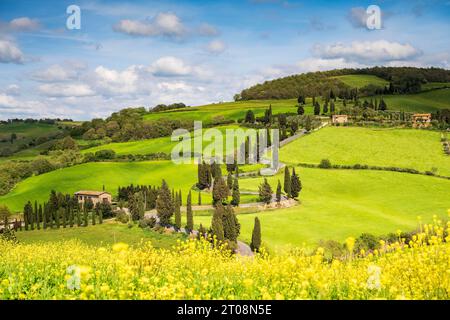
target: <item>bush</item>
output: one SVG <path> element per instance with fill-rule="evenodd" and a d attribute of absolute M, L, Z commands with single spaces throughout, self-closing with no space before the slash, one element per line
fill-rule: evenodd
<path fill-rule="evenodd" d="M 139 227 L 144 228 L 151 228 L 155 227 L 156 223 L 156 219 L 153 217 L 149 218 L 144 218 L 139 221 Z"/>
<path fill-rule="evenodd" d="M 319 168 L 326 169 L 330 169 L 332 166 L 330 160 L 326 159 L 322 159 L 319 165 Z"/>
<path fill-rule="evenodd" d="M 129 217 L 127 213 L 123 210 L 118 210 L 116 213 L 116 221 L 118 221 L 125 224 L 128 223 L 129 219 Z"/>
<path fill-rule="evenodd" d="M 115 151 L 107 149 L 105 150 L 101 150 L 96 152 L 94 157 L 100 160 L 109 160 L 114 159 L 116 155 L 115 152 Z"/>
<path fill-rule="evenodd" d="M 319 242 L 319 247 L 323 248 L 324 250 L 324 257 L 329 261 L 334 260 L 332 259 L 340 258 L 345 256 L 346 252 L 345 246 L 337 241 L 332 240 L 328 240 L 326 241 L 322 240 L 320 241 Z"/>
<path fill-rule="evenodd" d="M 359 253 L 361 250 L 368 251 L 372 251 L 378 248 L 379 246 L 379 242 L 377 237 L 371 234 L 367 233 L 362 233 L 356 240 L 354 250 L 355 253 Z"/>

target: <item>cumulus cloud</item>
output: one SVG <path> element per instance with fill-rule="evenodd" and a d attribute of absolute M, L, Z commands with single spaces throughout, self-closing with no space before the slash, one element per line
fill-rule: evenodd
<path fill-rule="evenodd" d="M 190 75 L 193 71 L 192 67 L 185 64 L 183 60 L 170 56 L 160 58 L 153 63 L 148 70 L 156 76 L 166 77 L 175 76 L 185 76 Z"/>
<path fill-rule="evenodd" d="M 139 76 L 138 72 L 140 67 L 135 66 L 131 66 L 126 69 L 122 71 L 119 71 L 112 69 L 107 68 L 103 66 L 100 66 L 95 69 L 95 79 L 94 77 L 95 85 L 98 90 L 109 95 L 114 94 L 126 94 L 133 93 L 137 91 L 137 87 Z"/>
<path fill-rule="evenodd" d="M 186 31 L 185 27 L 178 16 L 172 13 L 159 13 L 152 19 L 147 21 L 133 20 L 128 19 L 122 20 L 113 26 L 113 30 L 117 32 L 124 33 L 129 35 L 140 36 L 158 36 L 179 37 L 183 35 Z"/>
<path fill-rule="evenodd" d="M 75 62 L 67 62 L 63 65 L 57 64 L 49 66 L 48 68 L 36 71 L 31 75 L 32 79 L 37 81 L 46 82 L 65 81 L 77 79 L 79 77 L 79 73 L 86 68 L 86 64 Z"/>
<path fill-rule="evenodd" d="M 418 49 L 409 44 L 403 44 L 396 42 L 392 42 L 384 40 L 379 40 L 377 41 L 369 41 L 361 42 L 355 41 L 348 45 L 338 43 L 326 46 L 322 46 L 318 45 L 314 47 L 313 51 L 316 56 L 327 59 L 339 59 L 341 58 L 347 61 L 383 62 L 395 60 L 405 60 L 415 58 L 423 53 Z"/>
<path fill-rule="evenodd" d="M 1 22 L 0 20 L 0 31 L 11 32 L 25 32 L 34 31 L 40 28 L 40 24 L 38 20 L 29 18 L 27 17 L 19 17 L 21 18 L 16 18 L 8 22 Z"/>
<path fill-rule="evenodd" d="M 14 96 L 20 95 L 20 88 L 19 86 L 15 84 L 11 84 L 5 89 L 5 93 L 9 95 Z"/>
<path fill-rule="evenodd" d="M 219 54 L 225 51 L 226 50 L 226 46 L 225 43 L 220 40 L 214 40 L 210 42 L 209 43 L 206 48 L 208 52 L 215 54 Z"/>
<path fill-rule="evenodd" d="M 0 39 L 0 63 L 11 63 L 20 64 L 24 63 L 24 56 L 22 52 L 15 43 L 9 40 L 4 40 Z"/>
<path fill-rule="evenodd" d="M 198 29 L 198 31 L 199 35 L 206 36 L 210 36 L 210 37 L 219 35 L 220 33 L 217 29 L 217 28 L 209 24 L 205 23 L 203 23 Z"/>
<path fill-rule="evenodd" d="M 19 101 L 14 97 L 10 95 L 6 94 L 0 94 L 0 118 L 5 119 L 9 116 L 14 115 L 22 115 L 26 114 L 29 115 L 40 114 L 44 109 L 45 105 L 41 102 L 33 100 L 29 100 Z"/>
<path fill-rule="evenodd" d="M 41 93 L 46 96 L 53 97 L 83 97 L 92 96 L 96 93 L 91 89 L 89 85 L 85 84 L 81 84 L 73 83 L 67 84 L 55 83 L 53 84 L 44 84 L 39 86 L 38 88 Z"/>
<path fill-rule="evenodd" d="M 298 72 L 311 72 L 331 70 L 335 69 L 350 68 L 362 68 L 367 66 L 356 62 L 348 62 L 342 58 L 330 59 L 314 58 L 310 58 L 298 62 L 296 65 Z"/>

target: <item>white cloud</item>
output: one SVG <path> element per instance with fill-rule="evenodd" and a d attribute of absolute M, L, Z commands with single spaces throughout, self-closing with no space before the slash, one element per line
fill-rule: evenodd
<path fill-rule="evenodd" d="M 168 77 L 169 76 L 186 76 L 192 73 L 193 68 L 187 65 L 180 59 L 170 56 L 160 58 L 156 61 L 150 66 L 149 71 L 156 76 Z"/>
<path fill-rule="evenodd" d="M 9 22 L 1 22 L 0 20 L 0 33 L 1 31 L 8 32 L 23 32 L 32 31 L 36 30 L 40 28 L 40 24 L 38 20 L 29 18 L 27 17 L 19 17 L 21 18 L 16 18 L 12 20 Z"/>
<path fill-rule="evenodd" d="M 379 40 L 377 41 L 369 41 L 361 42 L 355 41 L 348 45 L 338 43 L 326 46 L 325 47 L 318 45 L 313 49 L 314 54 L 320 58 L 331 59 L 344 59 L 347 61 L 361 61 L 380 62 L 396 60 L 405 60 L 417 57 L 423 53 L 418 49 L 409 44 L 403 44 L 396 42 L 392 42 L 384 40 Z"/>
<path fill-rule="evenodd" d="M 214 54 L 219 54 L 225 51 L 226 50 L 226 46 L 225 43 L 219 40 L 212 40 L 207 46 L 207 51 Z"/>
<path fill-rule="evenodd" d="M 216 36 L 220 34 L 220 33 L 217 29 L 217 28 L 209 24 L 205 23 L 202 23 L 198 29 L 198 31 L 199 35 L 213 37 L 211 36 Z"/>
<path fill-rule="evenodd" d="M 9 24 L 10 28 L 15 31 L 32 31 L 38 29 L 40 26 L 39 21 L 35 19 L 31 19 L 27 17 L 22 17 L 11 20 Z"/>
<path fill-rule="evenodd" d="M 14 96 L 20 95 L 20 88 L 19 86 L 15 84 L 11 84 L 6 88 L 5 93 L 9 95 Z"/>
<path fill-rule="evenodd" d="M 161 36 L 178 37 L 183 35 L 186 31 L 184 26 L 178 16 L 172 13 L 158 13 L 152 20 L 148 21 L 131 20 L 129 19 L 122 20 L 113 26 L 114 31 L 131 35 L 140 36 Z"/>
<path fill-rule="evenodd" d="M 115 94 L 123 94 L 132 93 L 136 92 L 139 76 L 138 71 L 139 67 L 131 66 L 121 72 L 113 69 L 109 69 L 103 66 L 100 66 L 95 69 L 95 85 L 98 90 L 108 95 Z"/>
<path fill-rule="evenodd" d="M 75 84 L 77 83 L 69 84 L 64 84 L 56 83 L 54 84 L 44 84 L 39 86 L 39 91 L 44 95 L 51 97 L 83 97 L 92 96 L 96 93 L 86 84 Z"/>
<path fill-rule="evenodd" d="M 48 68 L 34 72 L 31 77 L 34 80 L 44 82 L 65 81 L 69 80 L 73 80 L 79 77 L 79 72 L 87 67 L 84 64 L 75 62 L 67 62 L 62 65 L 57 64 L 49 66 Z"/>
<path fill-rule="evenodd" d="M 296 67 L 298 68 L 298 72 L 309 72 L 324 71 L 336 69 L 349 68 L 362 68 L 367 66 L 356 62 L 348 62 L 342 58 L 333 59 L 311 58 L 310 58 L 297 62 Z"/>
<path fill-rule="evenodd" d="M 22 64 L 24 61 L 24 56 L 22 52 L 17 46 L 16 44 L 11 41 L 7 40 L 1 40 L 0 38 L 0 63 L 9 63 Z"/>
<path fill-rule="evenodd" d="M 0 94 L 0 119 L 7 119 L 8 116 L 19 115 L 38 115 L 43 111 L 45 106 L 42 102 L 31 100 L 20 101 L 16 99 L 16 98 L 6 94 Z"/>

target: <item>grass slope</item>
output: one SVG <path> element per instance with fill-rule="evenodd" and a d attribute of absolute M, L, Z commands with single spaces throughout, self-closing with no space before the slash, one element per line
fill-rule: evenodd
<path fill-rule="evenodd" d="M 361 88 L 371 84 L 376 85 L 382 87 L 388 86 L 389 82 L 383 79 L 373 75 L 343 75 L 345 76 L 341 76 L 333 77 L 340 80 L 347 85 L 353 88 Z"/>
<path fill-rule="evenodd" d="M 436 168 L 439 174 L 450 176 L 450 157 L 444 154 L 439 132 L 408 129 L 376 129 L 352 127 L 327 127 L 284 146 L 280 151 L 280 160 L 287 163 L 296 164 L 303 162 L 317 164 L 323 159 L 328 159 L 334 164 L 363 164 L 383 166 L 393 166 L 416 169 L 422 171 L 427 171 Z"/>
<path fill-rule="evenodd" d="M 153 161 L 151 162 L 135 162 L 119 163 L 115 162 L 89 163 L 75 166 L 32 177 L 20 182 L 11 192 L 4 196 L 0 197 L 0 204 L 5 204 L 12 210 L 17 211 L 21 211 L 25 203 L 29 200 L 33 201 L 36 200 L 40 202 L 47 201 L 49 193 L 54 190 L 66 193 L 73 193 L 80 190 L 102 190 L 103 184 L 108 192 L 116 195 L 118 186 L 122 186 L 142 184 L 160 185 L 162 180 L 165 179 L 171 188 L 182 189 L 184 199 L 190 188 L 194 185 L 197 180 L 197 168 L 193 165 L 182 165 L 176 166 L 170 161 Z M 210 195 L 204 194 L 201 199 L 206 203 L 210 203 Z"/>
<path fill-rule="evenodd" d="M 98 224 L 94 226 L 90 225 L 86 227 L 80 227 L 40 230 L 17 232 L 16 236 L 21 243 L 28 243 L 45 242 L 62 241 L 74 239 L 78 239 L 84 243 L 97 246 L 104 245 L 111 245 L 118 242 L 122 242 L 137 246 L 143 241 L 150 241 L 155 248 L 162 248 L 169 249 L 176 244 L 178 239 L 182 239 L 182 235 L 166 235 L 144 229 L 134 226 L 131 228 L 124 224 L 117 223 L 113 221 L 105 221 L 102 225 Z"/>
<path fill-rule="evenodd" d="M 433 215 L 444 216 L 450 206 L 450 181 L 431 177 L 390 172 L 312 169 L 297 168 L 303 187 L 300 206 L 251 214 L 237 215 L 242 227 L 241 239 L 250 243 L 255 216 L 260 217 L 262 228 L 262 239 L 270 248 L 278 251 L 293 246 L 312 245 L 323 239 L 345 240 L 349 236 L 357 236 L 364 232 L 368 232 L 378 235 L 394 232 L 398 229 L 405 231 L 413 230 L 417 225 L 417 216 L 422 216 L 424 222 L 430 222 Z M 256 190 L 262 178 L 256 179 L 241 179 L 240 184 L 241 190 Z M 199 216 L 194 218 L 195 223 L 210 227 L 211 217 Z M 274 190 L 278 179 L 283 183 L 283 174 L 267 179 Z"/>

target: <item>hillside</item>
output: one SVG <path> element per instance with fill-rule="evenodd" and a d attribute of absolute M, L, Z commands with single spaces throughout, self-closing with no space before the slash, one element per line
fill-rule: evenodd
<path fill-rule="evenodd" d="M 327 96 L 332 89 L 334 94 L 340 96 L 347 95 L 353 89 L 361 89 L 370 86 L 383 90 L 387 87 L 391 90 L 390 94 L 396 93 L 397 94 L 418 93 L 422 90 L 422 86 L 426 86 L 429 83 L 450 83 L 450 71 L 436 68 L 390 67 L 375 67 L 364 69 L 344 69 L 295 75 L 264 82 L 243 90 L 241 93 L 235 96 L 235 100 L 270 99 L 280 99 L 297 98 L 301 95 L 308 97 L 316 96 Z"/>
<path fill-rule="evenodd" d="M 441 133 L 430 131 L 422 131 L 410 129 L 376 129 L 352 127 L 328 127 L 297 140 L 287 145 L 280 150 L 280 161 L 291 164 L 306 163 L 318 164 L 323 159 L 329 159 L 332 164 L 343 164 L 347 165 L 364 164 L 377 166 L 411 168 L 421 171 L 435 171 L 442 175 L 450 176 L 450 157 L 444 154 L 442 145 L 440 141 Z"/>

